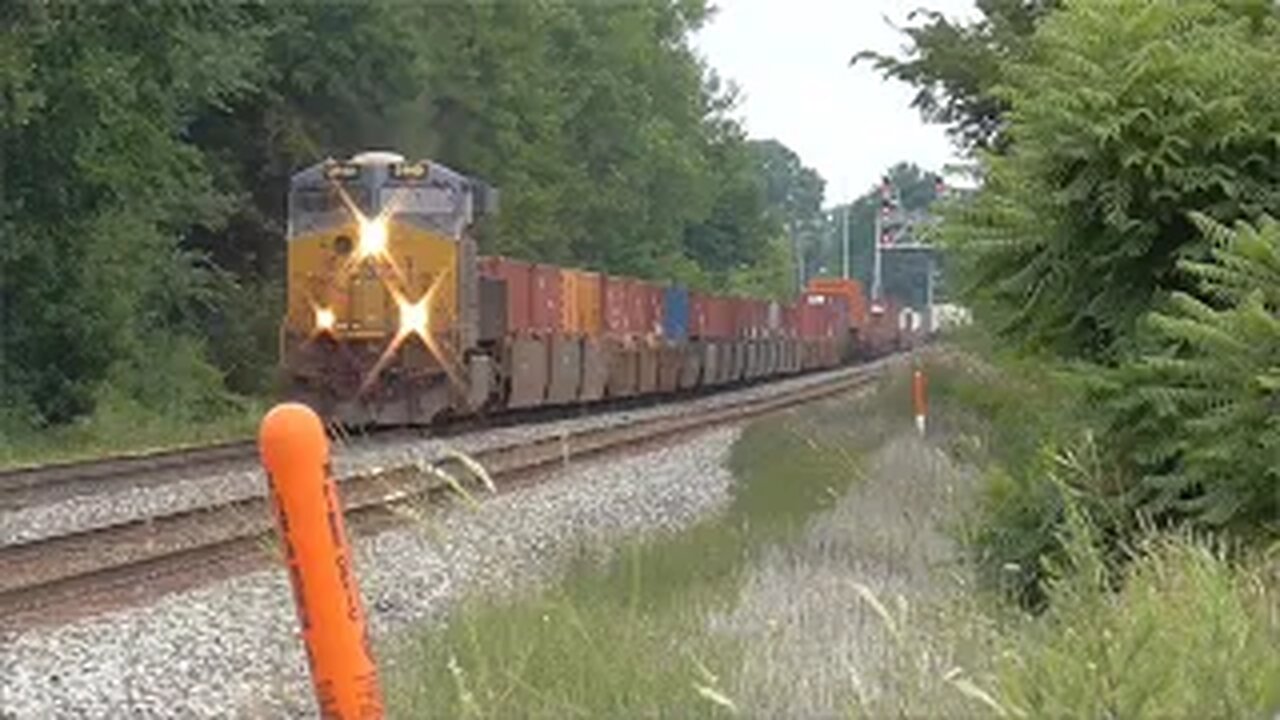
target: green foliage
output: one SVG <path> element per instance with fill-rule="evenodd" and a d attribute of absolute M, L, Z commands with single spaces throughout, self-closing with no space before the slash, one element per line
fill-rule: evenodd
<path fill-rule="evenodd" d="M 1006 61 L 1025 54 L 1028 41 L 1039 21 L 1061 5 L 1060 0 L 977 0 L 976 5 L 982 17 L 970 23 L 957 23 L 938 12 L 921 9 L 910 14 L 909 21 L 923 15 L 924 22 L 902 30 L 910 44 L 905 58 L 866 51 L 854 55 L 853 64 L 866 59 L 885 77 L 901 81 L 917 88 L 912 104 L 927 121 L 947 124 L 952 138 L 963 148 L 996 149 L 1005 146 L 1007 141 L 1002 132 L 1009 103 L 995 91 L 1003 76 Z"/>
<path fill-rule="evenodd" d="M 5 240 L 0 251 L 0 321 L 3 364 L 0 391 L 5 406 L 22 408 L 27 423 L 62 423 L 91 409 L 96 389 L 118 363 L 143 364 L 159 349 L 150 342 L 180 332 L 189 304 L 202 301 L 195 256 L 180 249 L 176 229 L 225 217 L 230 199 L 212 187 L 204 158 L 177 133 L 195 114 L 217 108 L 243 94 L 257 78 L 257 36 L 238 7 L 216 3 L 125 5 L 104 12 L 94 5 L 27 3 L 12 8 L 5 43 L 6 96 L 17 99 L 0 113 L 0 153 L 5 159 L 0 211 Z"/>
<path fill-rule="evenodd" d="M 1166 309 L 1152 314 L 1153 342 L 1162 347 L 1132 368 L 1117 373 L 1119 388 L 1127 396 L 1113 400 L 1117 408 L 1116 430 L 1125 446 L 1144 449 L 1133 459 L 1144 476 L 1135 491 L 1135 503 L 1150 515 L 1188 518 L 1212 527 L 1227 527 L 1251 533 L 1280 534 L 1280 416 L 1280 318 L 1280 224 L 1266 217 L 1257 226 L 1241 223 L 1231 229 L 1198 214 L 1193 218 L 1213 247 L 1209 262 L 1184 261 L 1178 265 L 1194 284 L 1195 293 L 1174 293 Z"/>
<path fill-rule="evenodd" d="M 1277 133 L 1280 129 L 1280 99 L 1256 81 L 1280 71 L 1273 13 L 1253 13 L 1248 6 L 1207 1 L 1155 0 L 1137 5 L 1081 1 L 1049 15 L 1039 25 L 1024 59 L 1008 62 L 999 96 L 1008 102 L 1009 152 L 985 158 L 985 184 L 972 203 L 955 208 L 946 233 L 969 272 L 971 302 L 998 323 L 1009 339 L 1065 354 L 1108 360 L 1133 345 L 1136 322 L 1164 292 L 1178 287 L 1175 264 L 1180 257 L 1201 257 L 1207 249 L 1185 213 L 1195 210 L 1223 220 L 1275 210 L 1280 203 Z"/>
<path fill-rule="evenodd" d="M 910 616 L 905 603 L 892 619 L 904 630 L 897 651 L 903 659 L 890 667 L 885 684 L 908 689 L 902 696 L 886 696 L 864 716 L 1066 718 L 1272 717 L 1280 705 L 1280 657 L 1274 650 L 1280 639 L 1280 597 L 1274 560 L 1253 555 L 1243 558 L 1208 539 L 1184 534 L 1151 536 L 1136 545 L 1121 583 L 1116 583 L 1098 546 L 1099 530 L 1078 514 L 1062 535 L 1065 551 L 1048 586 L 1048 609 L 1035 617 L 992 605 L 969 593 Z M 945 671 L 919 658 L 943 658 Z"/>
<path fill-rule="evenodd" d="M 659 0 L 620 4 L 504 3 L 236 3 L 128 1 L 110 6 L 18 0 L 0 18 L 0 230 L 6 240 L 0 250 L 0 393 L 9 427 L 43 426 L 91 415 L 103 397 L 120 397 L 163 415 L 175 399 L 191 400 L 191 387 L 168 373 L 149 371 L 169 347 L 196 347 L 186 379 L 207 384 L 200 397 L 266 393 L 271 387 L 283 290 L 283 195 L 290 173 L 324 157 L 383 147 L 430 157 L 489 180 L 503 190 L 503 213 L 482 229 L 482 250 L 713 287 L 744 286 L 775 291 L 779 280 L 760 264 L 776 262 L 776 224 L 769 214 L 758 159 L 728 113 L 735 101 L 692 53 L 687 38 L 710 14 L 702 0 Z"/>
<path fill-rule="evenodd" d="M 983 476 L 971 514 L 958 529 L 981 586 L 1001 593 L 1026 608 L 1041 609 L 1046 601 L 1045 586 L 1049 564 L 1063 556 L 1062 536 L 1068 506 L 1074 504 L 1111 538 L 1119 538 L 1130 526 L 1122 498 L 1124 481 L 1114 473 L 1089 429 L 1097 418 L 1088 412 L 1082 380 L 1072 369 L 1046 362 L 1043 358 L 1018 357 L 981 347 L 987 338 L 970 339 L 985 355 L 998 357 L 995 365 L 973 360 L 967 354 L 937 359 L 926 364 L 933 426 L 950 438 L 951 451 L 982 470 Z"/>
<path fill-rule="evenodd" d="M 750 142 L 758 173 L 763 177 L 765 199 L 770 214 L 783 236 L 784 248 L 770 247 L 771 261 L 763 265 L 790 271 L 791 275 L 778 277 L 770 282 L 770 294 L 795 293 L 798 279 L 794 274 L 798 261 L 804 257 L 805 249 L 819 241 L 826 221 L 822 209 L 825 182 L 815 170 L 804 165 L 794 152 L 775 139 Z M 730 284 L 736 291 L 743 283 Z"/>
<path fill-rule="evenodd" d="M 1118 593 L 1099 569 L 1103 560 L 1081 524 L 1067 542 L 1071 553 L 1050 590 L 1050 610 L 1041 618 L 1011 624 L 992 650 L 994 695 L 998 704 L 1025 717 L 1259 717 L 1272 715 L 1280 705 L 1280 657 L 1273 651 L 1280 639 L 1274 573 L 1269 577 L 1257 561 L 1237 565 L 1211 543 L 1185 538 L 1156 538 L 1145 543 Z"/>

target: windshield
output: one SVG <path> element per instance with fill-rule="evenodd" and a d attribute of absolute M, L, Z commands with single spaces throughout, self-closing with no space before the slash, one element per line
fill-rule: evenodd
<path fill-rule="evenodd" d="M 296 188 L 291 192 L 289 202 L 289 223 L 288 236 L 293 236 L 311 233 L 330 227 L 347 223 L 353 219 L 336 186 L 328 187 L 308 187 Z M 352 201 L 363 213 L 370 213 L 369 192 L 363 187 L 348 187 L 344 189 Z"/>

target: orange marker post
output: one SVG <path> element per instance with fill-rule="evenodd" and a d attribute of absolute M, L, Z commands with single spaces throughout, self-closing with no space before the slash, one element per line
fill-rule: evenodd
<path fill-rule="evenodd" d="M 918 432 L 923 436 L 926 430 L 927 403 L 926 388 L 926 379 L 922 370 L 916 369 L 913 375 L 913 382 L 912 384 L 915 421 Z"/>
<path fill-rule="evenodd" d="M 307 406 L 290 402 L 274 407 L 262 421 L 259 438 L 261 457 L 267 473 L 281 541 L 294 595 L 321 717 L 339 720 L 380 719 L 384 714 L 377 673 L 368 644 L 359 593 L 352 567 L 352 553 L 346 537 L 343 515 L 329 464 L 329 443 L 319 417 Z"/>

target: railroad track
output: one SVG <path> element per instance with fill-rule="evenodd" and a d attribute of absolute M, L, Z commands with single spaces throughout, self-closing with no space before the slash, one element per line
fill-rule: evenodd
<path fill-rule="evenodd" d="M 257 452 L 256 441 L 245 440 L 191 448 L 182 448 L 151 453 L 54 464 L 0 471 L 0 511 L 18 509 L 32 505 L 45 504 L 80 495 L 112 492 L 124 484 L 141 487 L 164 482 L 176 471 L 216 472 L 220 466 L 238 465 L 253 461 Z"/>
<path fill-rule="evenodd" d="M 248 439 L 210 445 L 11 469 L 0 471 L 0 512 L 14 511 L 75 498 L 111 494 L 127 489 L 143 489 L 235 470 L 258 468 L 258 450 L 256 440 Z M 335 442 L 358 438 L 365 449 L 400 445 L 414 439 L 450 437 L 465 433 L 516 425 L 606 414 L 655 406 L 670 402 L 672 398 L 660 395 L 601 400 L 588 406 L 557 406 L 508 411 L 498 415 L 456 418 L 422 428 L 382 428 L 353 437 L 341 436 Z M 761 381 L 747 381 L 742 383 L 688 391 L 679 396 L 681 400 L 704 397 L 749 386 Z"/>
<path fill-rule="evenodd" d="M 0 628 L 62 621 L 139 602 L 277 563 L 273 520 L 267 498 L 260 496 L 67 534 L 0 548 Z M 665 415 L 477 451 L 471 456 L 502 489 L 508 489 L 573 460 L 634 449 L 846 392 L 871 382 L 879 374 L 874 366 L 852 369 L 836 377 L 769 396 L 743 399 L 682 414 Z M 365 535 L 405 521 L 404 508 L 420 502 L 433 502 L 450 493 L 449 484 L 426 470 L 420 462 L 339 479 L 343 504 L 352 532 Z M 446 460 L 436 466 L 452 472 L 464 466 L 460 460 Z M 222 446 L 229 458 L 243 450 Z"/>

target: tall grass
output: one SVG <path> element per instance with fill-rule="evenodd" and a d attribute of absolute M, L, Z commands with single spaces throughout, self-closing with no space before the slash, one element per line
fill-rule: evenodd
<path fill-rule="evenodd" d="M 935 426 L 947 428 L 942 443 L 983 472 L 973 508 L 961 528 L 978 585 L 937 604 L 920 606 L 918 595 L 854 593 L 867 605 L 876 609 L 895 648 L 894 660 L 881 665 L 877 685 L 892 690 L 869 698 L 852 692 L 850 715 L 871 717 L 980 715 L 1010 717 L 1274 717 L 1280 708 L 1280 568 L 1275 554 L 1226 546 L 1213 538 L 1144 527 L 1109 500 L 1118 485 L 1113 463 L 1092 439 L 1070 382 L 1029 364 L 1003 363 L 993 367 L 963 353 L 930 364 Z M 920 660 L 946 658 L 950 668 Z"/>
<path fill-rule="evenodd" d="M 957 596 L 944 606 L 898 611 L 892 597 L 874 599 L 884 610 L 884 622 L 894 628 L 896 661 L 885 665 L 879 683 L 898 691 L 850 701 L 851 717 L 924 717 L 970 715 L 1027 718 L 1273 718 L 1280 709 L 1280 577 L 1274 558 L 1237 558 L 1207 538 L 1179 534 L 1153 536 L 1142 543 L 1119 586 L 1106 574 L 1093 529 L 1078 515 L 1077 535 L 1066 541 L 1067 558 L 1047 585 L 1047 610 L 1033 616 L 974 594 Z M 948 670 L 915 661 L 921 657 L 949 658 Z"/>
<path fill-rule="evenodd" d="M 859 452 L 880 440 L 873 436 L 852 437 L 852 420 L 868 406 L 843 400 L 749 425 L 733 447 L 730 463 L 737 479 L 733 498 L 725 513 L 677 534 L 623 546 L 601 561 L 598 549 L 585 550 L 556 587 L 513 601 L 473 600 L 458 608 L 444 627 L 424 628 L 397 652 L 389 682 L 390 707 L 400 717 L 555 717 L 720 716 L 742 710 L 730 687 L 743 648 L 737 643 L 707 633 L 708 614 L 729 607 L 738 597 L 745 575 L 764 549 L 795 537 L 810 518 L 832 507 L 859 475 Z"/>
<path fill-rule="evenodd" d="M 0 468 L 7 468 L 86 459 L 124 453 L 138 453 L 252 438 L 269 404 L 264 400 L 239 398 L 220 412 L 203 418 L 194 418 L 181 414 L 155 412 L 126 401 L 102 406 L 92 415 L 65 425 L 37 430 L 14 423 L 0 426 Z"/>

